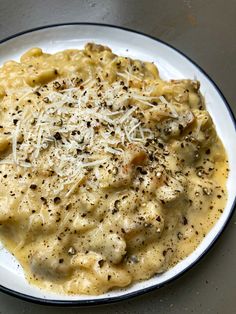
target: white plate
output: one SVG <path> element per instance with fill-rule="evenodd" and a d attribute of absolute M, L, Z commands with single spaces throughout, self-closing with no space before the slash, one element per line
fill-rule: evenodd
<path fill-rule="evenodd" d="M 24 277 L 22 269 L 14 258 L 4 248 L 0 249 L 0 268 L 1 290 L 19 297 L 39 303 L 64 304 L 71 305 L 107 303 L 120 300 L 146 292 L 163 285 L 176 278 L 194 265 L 210 248 L 222 232 L 233 212 L 236 193 L 236 142 L 235 121 L 232 113 L 224 97 L 212 80 L 192 61 L 174 48 L 154 38 L 129 30 L 107 25 L 82 23 L 67 24 L 48 26 L 31 30 L 15 35 L 0 42 L 0 66 L 5 61 L 11 59 L 17 60 L 27 49 L 37 46 L 50 53 L 70 48 L 83 48 L 84 44 L 90 41 L 109 46 L 117 54 L 147 61 L 153 61 L 158 67 L 162 78 L 169 79 L 197 78 L 201 83 L 201 92 L 205 96 L 207 108 L 213 118 L 218 133 L 224 144 L 228 154 L 230 171 L 227 185 L 228 197 L 226 208 L 218 221 L 199 246 L 191 255 L 166 272 L 143 282 L 137 283 L 126 289 L 113 291 L 99 296 L 66 296 L 46 292 L 28 284 Z"/>

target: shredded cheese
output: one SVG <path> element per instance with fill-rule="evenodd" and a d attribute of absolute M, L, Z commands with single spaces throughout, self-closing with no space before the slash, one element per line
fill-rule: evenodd
<path fill-rule="evenodd" d="M 112 83 L 104 80 L 99 82 L 93 78 L 89 78 L 76 88 L 70 79 L 65 80 L 65 88 L 57 90 L 53 86 L 53 82 L 49 83 L 46 88 L 22 88 L 22 100 L 36 92 L 39 93 L 38 101 L 33 101 L 29 110 L 26 106 L 19 118 L 18 124 L 12 134 L 12 160 L 6 159 L 0 161 L 1 164 L 12 163 L 22 167 L 37 167 L 40 162 L 40 156 L 46 152 L 48 170 L 53 171 L 59 176 L 69 180 L 78 176 L 83 168 L 96 167 L 107 161 L 107 154 L 116 155 L 123 154 L 126 143 L 143 143 L 148 139 L 153 138 L 153 133 L 148 127 L 144 127 L 138 116 L 146 109 L 142 104 L 155 109 L 158 101 L 164 105 L 163 116 L 168 111 L 174 118 L 177 114 L 172 105 L 163 97 L 147 96 L 145 88 L 140 89 L 135 87 L 123 88 L 124 82 L 117 80 Z M 141 79 L 127 72 L 117 74 L 128 79 L 134 78 L 140 81 Z M 16 142 L 19 137 L 23 139 L 20 143 Z"/>

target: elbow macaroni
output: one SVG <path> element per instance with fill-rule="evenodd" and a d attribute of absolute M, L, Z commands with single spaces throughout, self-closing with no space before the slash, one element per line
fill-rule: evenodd
<path fill-rule="evenodd" d="M 163 81 L 159 76 L 158 70 L 154 64 L 115 55 L 109 48 L 93 44 L 87 44 L 84 50 L 68 50 L 48 55 L 39 48 L 33 48 L 24 54 L 19 62 L 9 61 L 0 69 L 0 238 L 7 248 L 17 257 L 24 269 L 26 277 L 30 282 L 46 289 L 69 294 L 100 294 L 117 287 L 125 287 L 138 280 L 143 280 L 170 268 L 193 251 L 218 218 L 224 208 L 226 200 L 227 157 L 222 144 L 216 133 L 212 120 L 206 109 L 196 81 L 186 80 Z"/>

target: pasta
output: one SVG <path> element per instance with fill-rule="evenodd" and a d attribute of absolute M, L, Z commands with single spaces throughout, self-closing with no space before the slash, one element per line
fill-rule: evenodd
<path fill-rule="evenodd" d="M 39 48 L 32 48 L 22 56 L 20 62 L 7 61 L 0 70 L 0 237 L 5 246 L 16 256 L 22 266 L 29 281 L 41 288 L 67 294 L 101 294 L 118 287 L 125 287 L 139 280 L 144 280 L 169 269 L 192 252 L 199 244 L 223 211 L 227 199 L 226 184 L 228 169 L 227 156 L 200 93 L 200 82 L 187 79 L 164 81 L 160 78 L 158 70 L 154 64 L 115 55 L 108 47 L 88 43 L 83 50 L 72 49 L 52 54 L 45 53 Z"/>

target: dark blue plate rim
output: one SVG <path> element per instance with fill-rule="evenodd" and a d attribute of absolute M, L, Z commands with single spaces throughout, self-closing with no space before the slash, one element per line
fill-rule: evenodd
<path fill-rule="evenodd" d="M 211 249 L 222 234 L 229 222 L 233 215 L 235 209 L 236 201 L 236 195 L 229 214 L 222 228 L 211 243 L 194 262 L 189 265 L 179 273 L 162 283 L 154 285 L 150 287 L 144 288 L 134 292 L 128 293 L 124 295 L 115 297 L 108 297 L 95 300 L 91 299 L 92 300 L 51 300 L 40 298 L 35 297 L 18 292 L 0 285 L 0 291 L 23 300 L 42 305 L 78 307 L 81 306 L 91 306 L 109 304 L 118 302 L 132 298 L 138 296 L 145 294 L 154 290 L 165 286 L 170 283 L 179 278 L 185 273 L 189 270 L 193 268 Z M 15 34 L 1 40 L 0 39 L 0 44 L 25 34 L 49 28 L 77 25 L 88 25 L 93 26 L 114 28 L 130 32 L 144 36 L 153 40 L 159 42 L 172 49 L 184 57 L 201 71 L 213 85 L 222 99 L 228 111 L 236 132 L 236 120 L 232 110 L 229 104 L 220 89 L 209 75 L 194 61 L 181 51 L 168 43 L 145 33 L 120 26 L 109 24 L 102 23 L 84 22 L 72 22 L 66 23 L 52 24 L 34 28 L 24 31 Z"/>

